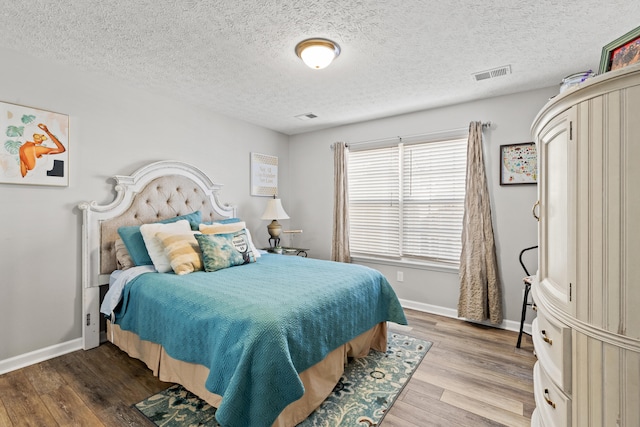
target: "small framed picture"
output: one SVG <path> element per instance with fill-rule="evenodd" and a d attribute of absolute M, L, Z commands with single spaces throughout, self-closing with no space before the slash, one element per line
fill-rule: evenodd
<path fill-rule="evenodd" d="M 272 197 L 278 194 L 278 158 L 279 157 L 256 153 L 251 153 L 251 160 L 250 164 L 251 174 L 251 196 L 267 196 Z"/>
<path fill-rule="evenodd" d="M 536 146 L 534 142 L 500 145 L 500 185 L 512 185 L 537 184 L 537 157 Z"/>
<path fill-rule="evenodd" d="M 603 47 L 600 62 L 599 73 L 603 73 L 621 68 L 638 63 L 640 63 L 640 26 L 627 33 Z"/>

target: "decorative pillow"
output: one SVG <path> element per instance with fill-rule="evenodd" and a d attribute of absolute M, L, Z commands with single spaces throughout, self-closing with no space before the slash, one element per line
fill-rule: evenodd
<path fill-rule="evenodd" d="M 203 269 L 202 260 L 202 254 L 198 242 L 193 235 L 201 233 L 198 231 L 192 231 L 188 234 L 174 234 L 159 232 L 154 236 L 161 242 L 164 247 L 164 252 L 170 261 L 171 267 L 176 274 L 182 275 Z"/>
<path fill-rule="evenodd" d="M 115 246 L 115 252 L 117 264 L 120 270 L 125 270 L 134 266 L 135 265 L 128 252 L 124 243 L 119 236 L 115 241 L 114 248 Z"/>
<path fill-rule="evenodd" d="M 122 239 L 133 261 L 137 266 L 144 265 L 152 265 L 153 263 L 146 248 L 144 240 L 140 232 L 140 226 L 127 226 L 118 228 L 118 233 Z M 202 215 L 200 211 L 196 211 L 189 214 L 175 217 L 156 222 L 157 223 L 171 223 L 182 220 L 188 220 L 192 230 L 197 230 L 202 219 Z"/>
<path fill-rule="evenodd" d="M 246 228 L 246 224 L 243 220 L 231 223 L 223 223 L 201 224 L 199 226 L 199 230 L 204 234 L 223 234 L 227 233 L 236 232 L 245 229 L 246 231 L 250 247 L 253 254 L 256 259 L 260 257 L 261 255 L 257 249 L 252 241 L 250 232 Z"/>
<path fill-rule="evenodd" d="M 229 218 L 216 220 L 214 221 L 204 222 L 202 223 L 208 225 L 217 224 L 225 224 L 241 222 L 242 221 L 240 218 L 234 217 L 233 218 Z"/>
<path fill-rule="evenodd" d="M 234 232 L 246 228 L 246 223 L 243 221 L 237 221 L 239 222 L 227 223 L 223 223 L 215 222 L 211 224 L 199 224 L 199 230 L 204 234 L 224 234 Z"/>
<path fill-rule="evenodd" d="M 165 255 L 164 246 L 160 240 L 154 236 L 160 232 L 178 234 L 185 234 L 191 231 L 189 223 L 186 219 L 171 223 L 163 223 L 145 224 L 140 226 L 140 232 L 142 235 L 147 251 L 152 262 L 157 271 L 161 273 L 166 273 L 172 270 L 169 258 Z"/>
<path fill-rule="evenodd" d="M 195 236 L 201 249 L 204 267 L 205 271 L 210 272 L 256 261 L 250 248 L 245 230 L 241 230 L 237 232 L 225 234 L 196 234 Z"/>

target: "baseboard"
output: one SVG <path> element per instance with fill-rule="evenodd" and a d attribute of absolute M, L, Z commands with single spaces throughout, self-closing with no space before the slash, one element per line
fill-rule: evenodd
<path fill-rule="evenodd" d="M 400 299 L 400 302 L 403 307 L 415 310 L 447 317 L 452 318 L 459 318 L 457 314 L 457 310 L 445 307 L 422 303 L 404 299 Z M 471 322 L 493 327 L 519 332 L 520 323 L 519 321 L 505 320 L 500 324 L 496 325 L 488 322 L 481 322 L 473 321 Z M 523 329 L 523 330 L 529 334 L 531 333 L 531 324 L 525 323 Z M 460 320 L 466 320 L 465 318 Z"/>
<path fill-rule="evenodd" d="M 82 339 L 78 338 L 67 342 L 58 344 L 4 360 L 0 360 L 0 375 L 75 351 L 82 349 Z M 458 318 L 457 314 L 457 310 L 449 308 L 402 299 L 400 300 L 401 305 L 406 308 L 452 318 Z M 500 325 L 496 325 L 485 322 L 474 322 L 494 327 L 519 332 L 519 321 L 504 320 Z M 524 331 L 531 334 L 531 324 L 524 324 Z M 106 337 L 102 331 L 101 338 L 101 342 L 106 341 Z"/>
<path fill-rule="evenodd" d="M 78 338 L 73 340 L 58 344 L 48 347 L 0 361 L 0 375 L 19 369 L 47 360 L 75 351 L 82 349 L 82 339 Z"/>

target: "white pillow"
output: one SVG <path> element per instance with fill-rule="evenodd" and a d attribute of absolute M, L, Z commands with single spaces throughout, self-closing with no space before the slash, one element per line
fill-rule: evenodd
<path fill-rule="evenodd" d="M 249 231 L 246 227 L 246 224 L 243 220 L 239 222 L 231 223 L 222 223 L 202 224 L 199 225 L 199 230 L 204 234 L 224 234 L 236 232 L 241 230 L 246 229 L 247 236 L 249 240 L 250 246 L 255 258 L 259 258 L 261 255 L 253 243 L 251 235 Z"/>
<path fill-rule="evenodd" d="M 191 232 L 190 222 L 186 220 L 181 220 L 171 223 L 163 223 L 145 224 L 140 226 L 140 230 L 148 252 L 154 266 L 159 273 L 166 273 L 172 271 L 170 260 L 164 251 L 164 246 L 161 240 L 154 236 L 160 232 L 174 234 L 187 234 Z"/>
<path fill-rule="evenodd" d="M 248 228 L 245 229 L 251 248 L 251 249 L 256 259 L 260 257 L 261 256 L 261 252 L 256 248 L 252 240 L 252 237 L 250 232 Z"/>

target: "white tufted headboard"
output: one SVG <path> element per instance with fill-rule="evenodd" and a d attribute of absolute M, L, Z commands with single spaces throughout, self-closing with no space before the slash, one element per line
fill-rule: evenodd
<path fill-rule="evenodd" d="M 116 199 L 108 205 L 99 205 L 96 201 L 79 203 L 79 208 L 83 211 L 82 246 L 83 328 L 84 349 L 95 347 L 99 344 L 99 287 L 108 283 L 109 274 L 116 269 L 115 244 L 118 227 L 129 225 L 139 225 L 201 210 L 203 221 L 212 221 L 216 219 L 236 216 L 236 208 L 221 204 L 216 195 L 222 185 L 215 184 L 200 170 L 192 165 L 175 161 L 159 161 L 140 168 L 130 176 L 115 176 Z"/>

